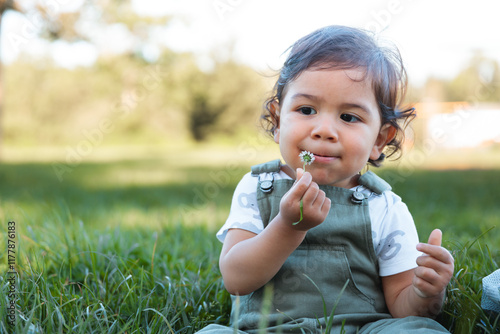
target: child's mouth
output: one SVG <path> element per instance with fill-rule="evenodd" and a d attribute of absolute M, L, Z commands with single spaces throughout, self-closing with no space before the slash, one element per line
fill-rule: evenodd
<path fill-rule="evenodd" d="M 317 162 L 322 163 L 330 162 L 338 158 L 338 157 L 330 155 L 323 155 L 314 153 L 315 157 Z"/>
<path fill-rule="evenodd" d="M 335 158 L 335 156 L 330 155 L 326 155 L 314 153 L 315 158 L 316 157 L 329 158 Z"/>

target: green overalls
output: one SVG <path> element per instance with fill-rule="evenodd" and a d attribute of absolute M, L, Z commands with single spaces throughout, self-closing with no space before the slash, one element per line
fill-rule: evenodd
<path fill-rule="evenodd" d="M 323 333 L 327 319 L 335 305 L 332 333 L 342 333 L 341 326 L 348 333 L 423 333 L 449 333 L 440 325 L 431 319 L 418 317 L 410 317 L 402 319 L 393 319 L 387 309 L 378 272 L 378 263 L 374 248 L 367 200 L 362 193 L 347 189 L 328 186 L 319 186 L 332 201 L 331 209 L 325 221 L 318 226 L 308 231 L 301 245 L 292 253 L 272 280 L 263 287 L 248 295 L 238 297 L 232 296 L 233 302 L 232 318 L 234 327 L 239 329 L 238 333 Z M 260 179 L 257 188 L 257 199 L 261 217 L 265 226 L 278 214 L 281 197 L 293 186 L 294 180 L 285 179 L 273 181 L 271 187 L 267 179 Z M 359 183 L 377 194 L 391 188 L 387 183 L 371 172 L 367 172 L 360 177 Z M 276 160 L 268 163 L 252 167 L 252 174 L 277 173 L 280 169 L 280 161 Z M 233 329 L 217 325 L 210 325 L 198 333 L 233 333 Z M 260 332 L 258 328 L 266 328 Z"/>

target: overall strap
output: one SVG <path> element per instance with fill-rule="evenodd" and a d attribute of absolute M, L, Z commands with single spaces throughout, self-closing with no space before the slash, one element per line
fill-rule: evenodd
<path fill-rule="evenodd" d="M 379 195 L 383 193 L 384 191 L 392 189 L 390 185 L 384 180 L 371 171 L 368 171 L 359 177 L 358 181 L 359 183 Z"/>
<path fill-rule="evenodd" d="M 262 164 L 256 165 L 251 167 L 251 176 L 258 177 L 257 188 L 257 203 L 261 218 L 265 227 L 267 227 L 271 217 L 272 212 L 277 209 L 275 206 L 278 202 L 278 208 L 282 196 L 286 193 L 294 181 L 286 179 L 274 180 L 274 174 L 279 173 L 281 169 L 281 159 L 277 159 Z"/>
<path fill-rule="evenodd" d="M 256 176 L 263 173 L 277 173 L 279 172 L 281 167 L 281 163 L 280 159 L 275 160 L 257 165 L 251 167 L 251 172 L 252 176 Z"/>

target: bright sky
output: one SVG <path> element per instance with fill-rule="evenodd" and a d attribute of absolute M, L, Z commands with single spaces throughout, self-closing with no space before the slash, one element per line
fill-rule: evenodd
<path fill-rule="evenodd" d="M 282 53 L 297 39 L 324 25 L 338 24 L 354 26 L 379 32 L 382 39 L 393 42 L 399 47 L 407 66 L 411 83 L 420 84 L 430 75 L 448 78 L 453 77 L 467 62 L 476 50 L 481 50 L 483 54 L 500 62 L 500 21 L 498 17 L 500 10 L 500 0 L 478 0 L 474 1 L 456 0 L 360 0 L 356 1 L 314 0 L 307 1 L 291 0 L 133 0 L 135 10 L 142 14 L 153 15 L 169 15 L 174 17 L 167 28 L 157 30 L 152 38 L 178 51 L 192 51 L 198 53 L 200 64 L 207 67 L 210 63 L 210 54 L 227 50 L 226 46 L 232 43 L 235 57 L 260 70 L 271 68 L 278 69 L 284 60 Z M 64 66 L 92 63 L 100 50 L 125 50 L 131 42 L 118 25 L 100 33 L 97 47 L 84 43 L 69 46 L 65 43 L 57 43 L 49 48 L 47 42 L 36 39 L 29 27 L 29 20 L 19 15 L 8 14 L 3 24 L 1 55 L 7 62 L 17 58 L 20 50 L 34 54 L 46 53 Z M 82 0 L 55 1 L 69 7 L 78 5 Z M 12 38 L 17 35 L 24 36 L 24 41 L 15 43 Z M 153 56 L 156 50 L 152 47 L 150 51 Z"/>

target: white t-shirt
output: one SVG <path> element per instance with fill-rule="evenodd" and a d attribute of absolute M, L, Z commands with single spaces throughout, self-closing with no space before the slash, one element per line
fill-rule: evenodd
<path fill-rule="evenodd" d="M 385 191 L 380 195 L 373 193 L 361 185 L 355 188 L 368 196 L 369 211 L 372 227 L 372 235 L 375 252 L 379 260 L 379 276 L 388 276 L 400 273 L 416 267 L 416 258 L 422 254 L 415 249 L 419 238 L 411 215 L 407 207 L 396 194 L 391 191 Z M 258 176 L 253 176 L 249 172 L 242 179 L 237 186 L 233 196 L 229 217 L 217 234 L 218 239 L 223 243 L 228 230 L 236 228 L 246 230 L 258 234 L 264 229 L 257 203 L 256 193 L 258 181 Z M 274 175 L 274 180 L 285 179 L 291 179 L 288 175 L 281 171 Z M 261 177 L 261 181 L 267 178 Z"/>

